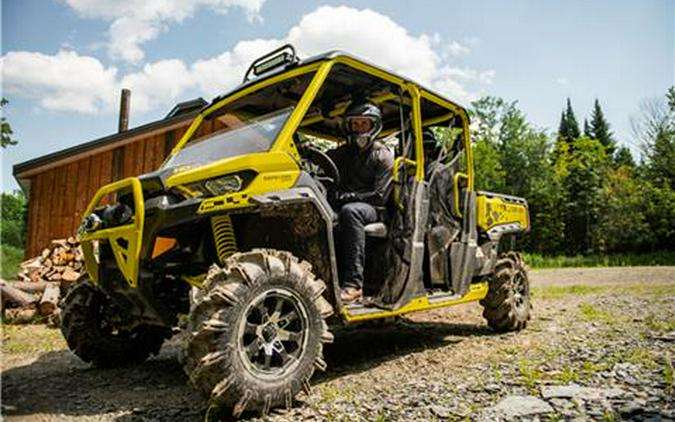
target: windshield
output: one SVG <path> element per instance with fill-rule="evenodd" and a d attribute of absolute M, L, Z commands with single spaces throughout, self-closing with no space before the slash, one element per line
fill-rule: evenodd
<path fill-rule="evenodd" d="M 165 163 L 162 168 L 199 165 L 230 157 L 238 156 L 253 153 L 266 152 L 271 148 L 292 111 L 292 106 L 255 118 L 245 119 L 235 114 L 225 114 L 214 118 L 213 124 L 224 128 L 203 137 L 192 140 Z"/>

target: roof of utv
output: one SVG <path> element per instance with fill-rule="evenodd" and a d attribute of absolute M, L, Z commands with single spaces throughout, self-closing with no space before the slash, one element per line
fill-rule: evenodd
<path fill-rule="evenodd" d="M 324 61 L 328 61 L 342 57 L 347 58 L 373 68 L 392 77 L 414 84 L 423 90 L 450 103 L 468 116 L 464 107 L 433 90 L 427 88 L 415 81 L 411 79 L 386 69 L 384 69 L 374 64 L 342 50 L 334 50 L 328 52 L 310 57 L 268 72 L 259 77 L 247 80 L 230 91 L 214 98 L 208 105 L 204 106 L 203 110 L 207 109 L 216 103 L 240 91 L 267 79 L 284 73 L 294 69 L 314 63 Z"/>

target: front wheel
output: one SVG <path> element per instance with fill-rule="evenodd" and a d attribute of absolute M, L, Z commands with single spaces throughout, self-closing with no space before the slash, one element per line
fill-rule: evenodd
<path fill-rule="evenodd" d="M 500 256 L 495 267 L 495 272 L 489 283 L 489 290 L 487 296 L 479 302 L 484 308 L 483 315 L 486 319 L 490 327 L 499 332 L 516 331 L 525 328 L 531 316 L 530 312 L 532 306 L 530 301 L 529 282 L 527 270 L 521 255 L 515 252 L 509 252 Z"/>
<path fill-rule="evenodd" d="M 290 407 L 293 398 L 302 388 L 309 390 L 309 381 L 315 369 L 326 369 L 322 354 L 323 343 L 333 341 L 324 319 L 332 313 L 332 307 L 323 297 L 324 283 L 313 276 L 310 264 L 300 261 L 289 253 L 275 250 L 255 250 L 250 252 L 236 254 L 228 258 L 224 268 L 212 267 L 205 281 L 205 290 L 191 311 L 189 326 L 190 336 L 185 352 L 184 368 L 194 386 L 207 396 L 211 405 L 231 410 L 236 418 L 246 410 L 267 413 L 271 408 L 283 405 Z"/>
<path fill-rule="evenodd" d="M 168 328 L 146 325 L 140 325 L 130 329 L 118 328 L 114 321 L 115 307 L 105 293 L 93 285 L 85 278 L 72 287 L 61 304 L 61 331 L 70 349 L 79 357 L 86 362 L 90 362 L 99 367 L 112 367 L 123 366 L 140 363 L 147 359 L 151 354 L 157 354 L 166 338 L 170 337 L 172 331 Z"/>

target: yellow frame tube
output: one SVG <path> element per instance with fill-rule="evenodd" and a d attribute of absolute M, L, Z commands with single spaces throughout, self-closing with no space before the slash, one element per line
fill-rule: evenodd
<path fill-rule="evenodd" d="M 473 152 L 471 147 L 471 143 L 469 131 L 469 117 L 465 110 L 457 105 L 438 96 L 426 90 L 422 90 L 421 94 L 422 98 L 426 99 L 455 112 L 455 114 L 459 116 L 462 121 L 463 133 L 463 142 L 466 153 L 467 161 L 467 170 L 468 184 L 467 188 L 470 192 L 474 190 L 474 171 Z"/>
<path fill-rule="evenodd" d="M 407 84 L 407 89 L 411 96 L 412 101 L 413 123 L 413 132 L 415 136 L 415 150 L 416 172 L 415 177 L 418 182 L 424 181 L 425 176 L 424 171 L 424 158 L 422 129 L 421 106 L 420 102 L 421 98 L 419 89 L 412 83 Z"/>
<path fill-rule="evenodd" d="M 317 70 L 321 66 L 328 63 L 313 63 L 281 74 L 261 81 L 237 92 L 219 101 L 197 115 L 197 116 L 181 139 L 172 150 L 167 160 L 181 149 L 193 135 L 205 117 L 234 101 L 252 93 L 258 90 L 274 84 L 283 80 L 291 78 Z M 312 82 L 316 81 L 316 75 Z"/>
<path fill-rule="evenodd" d="M 376 313 L 361 315 L 352 315 L 349 311 L 348 307 L 342 307 L 341 312 L 345 320 L 349 322 L 356 322 L 390 317 L 414 312 L 423 311 L 455 305 L 463 303 L 471 302 L 483 299 L 487 294 L 489 287 L 488 282 L 484 281 L 476 284 L 472 284 L 468 293 L 463 297 L 443 302 L 434 303 L 430 303 L 427 296 L 419 297 L 411 300 L 408 304 L 401 308 L 393 311 L 384 311 Z"/>
<path fill-rule="evenodd" d="M 270 152 L 278 152 L 291 150 L 296 159 L 300 159 L 296 148 L 290 148 L 293 133 L 296 131 L 305 115 L 307 110 L 314 100 L 319 90 L 323 84 L 334 63 L 330 61 L 321 64 L 302 97 L 296 106 L 292 114 L 284 126 Z"/>
<path fill-rule="evenodd" d="M 141 182 L 136 178 L 132 177 L 101 187 L 97 192 L 85 211 L 84 216 L 90 215 L 99 203 L 103 196 L 120 190 L 130 186 L 134 200 L 134 219 L 132 223 L 91 233 L 84 233 L 80 236 L 88 272 L 94 282 L 98 282 L 98 265 L 93 256 L 93 246 L 91 241 L 108 239 L 119 267 L 128 284 L 132 287 L 137 287 L 137 281 L 145 213 Z M 128 247 L 126 251 L 115 241 L 119 238 L 125 238 L 128 242 Z M 126 252 L 126 261 L 123 257 Z"/>

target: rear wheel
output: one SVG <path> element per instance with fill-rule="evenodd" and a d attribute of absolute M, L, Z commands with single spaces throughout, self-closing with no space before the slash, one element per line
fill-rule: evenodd
<path fill-rule="evenodd" d="M 90 362 L 99 367 L 109 367 L 124 366 L 140 363 L 147 359 L 151 354 L 157 354 L 166 338 L 170 337 L 172 331 L 168 328 L 146 325 L 142 325 L 129 329 L 121 329 L 116 327 L 114 320 L 114 306 L 106 294 L 92 284 L 85 278 L 72 287 L 61 305 L 61 331 L 68 344 L 69 348 L 79 357 L 86 362 Z"/>
<path fill-rule="evenodd" d="M 490 281 L 488 295 L 479 302 L 484 308 L 483 315 L 487 320 L 489 326 L 495 330 L 500 332 L 521 330 L 525 328 L 530 317 L 531 307 L 527 269 L 521 256 L 515 252 L 509 252 L 499 257 L 497 262 L 494 275 Z"/>
<path fill-rule="evenodd" d="M 315 369 L 326 369 L 322 354 L 323 343 L 333 341 L 324 319 L 332 313 L 332 308 L 322 295 L 326 285 L 313 277 L 309 263 L 299 261 L 290 253 L 272 250 L 256 250 L 250 252 L 236 254 L 228 258 L 224 268 L 212 267 L 205 281 L 205 290 L 194 306 L 190 316 L 190 338 L 186 347 L 184 368 L 194 386 L 208 396 L 212 405 L 231 410 L 236 418 L 245 410 L 266 413 L 272 408 L 282 405 L 290 407 L 294 396 L 303 388 L 308 391 L 310 379 Z"/>

